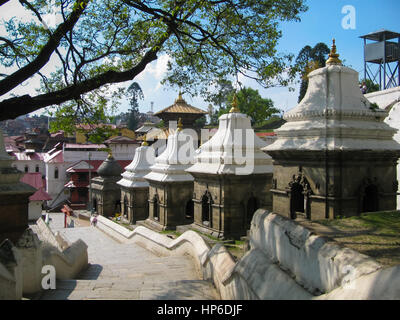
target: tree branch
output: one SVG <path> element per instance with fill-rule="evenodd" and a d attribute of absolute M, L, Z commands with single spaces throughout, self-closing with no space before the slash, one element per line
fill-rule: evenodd
<path fill-rule="evenodd" d="M 86 7 L 86 5 L 83 6 L 77 5 L 75 10 L 73 10 L 70 16 L 66 21 L 59 25 L 55 31 L 41 51 L 38 55 L 32 62 L 25 66 L 21 68 L 6 78 L 0 81 L 0 96 L 10 91 L 16 87 L 21 83 L 29 78 L 39 71 L 49 60 L 51 55 L 57 48 L 62 38 L 66 33 L 72 29 L 79 19 L 83 12 Z"/>
<path fill-rule="evenodd" d="M 134 67 L 128 70 L 120 72 L 114 71 L 108 71 L 89 79 L 57 91 L 39 95 L 34 97 L 27 95 L 11 98 L 0 102 L 0 121 L 9 119 L 13 119 L 21 115 L 26 114 L 51 105 L 60 104 L 67 101 L 75 99 L 79 99 L 81 95 L 91 91 L 97 89 L 106 84 L 110 84 L 128 81 L 133 79 L 144 70 L 147 65 L 148 64 L 157 59 L 157 54 L 163 44 L 171 35 L 171 31 L 167 31 L 154 48 L 148 50 L 139 63 Z"/>

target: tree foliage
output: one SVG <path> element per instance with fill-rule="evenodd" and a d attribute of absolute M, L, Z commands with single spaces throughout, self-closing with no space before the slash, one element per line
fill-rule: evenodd
<path fill-rule="evenodd" d="M 144 98 L 143 92 L 140 86 L 137 82 L 133 82 L 128 88 L 127 91 L 129 95 L 129 100 L 130 106 L 127 125 L 130 130 L 136 130 L 140 121 L 140 116 L 138 100 Z"/>
<path fill-rule="evenodd" d="M 226 100 L 227 102 L 225 107 L 221 108 L 219 112 L 219 116 L 229 112 L 231 108 L 234 95 L 235 93 L 236 95 L 239 110 L 252 118 L 252 123 L 256 124 L 261 122 L 273 115 L 280 112 L 279 110 L 275 108 L 272 100 L 261 97 L 258 91 L 251 88 L 244 87 L 236 93 L 233 91 L 228 95 Z"/>
<path fill-rule="evenodd" d="M 330 51 L 329 47 L 324 43 L 317 43 L 313 48 L 308 45 L 302 48 L 298 55 L 296 59 L 296 67 L 299 74 L 300 72 L 301 78 L 300 90 L 299 94 L 298 101 L 299 103 L 304 97 L 308 88 L 308 79 L 307 75 L 312 71 L 321 67 L 325 67 L 327 58 Z"/>
<path fill-rule="evenodd" d="M 117 102 L 126 91 L 122 88 L 116 89 L 109 85 L 133 80 L 153 61 L 163 53 L 169 56 L 168 71 L 164 83 L 180 86 L 185 92 L 206 94 L 208 87 L 218 79 L 228 79 L 241 73 L 254 78 L 266 87 L 277 83 L 285 85 L 291 80 L 282 75 L 292 61 L 292 55 L 278 54 L 276 46 L 281 35 L 279 21 L 299 21 L 299 14 L 306 10 L 305 0 L 161 0 L 53 0 L 50 7 L 45 0 L 19 0 L 20 5 L 36 18 L 29 21 L 20 21 L 11 17 L 3 23 L 8 33 L 0 38 L 0 63 L 9 69 L 0 78 L 0 120 L 11 119 L 37 110 L 44 107 L 57 106 L 52 115 L 63 118 L 66 123 L 68 117 L 78 122 L 95 122 L 107 117 L 117 106 Z M 41 85 L 36 94 L 11 95 L 15 89 L 35 75 L 41 77 Z M 57 59 L 56 66 L 49 75 L 42 71 L 49 64 L 50 56 Z M 47 26 L 44 22 L 49 16 L 59 19 L 59 23 Z M 0 7 L 8 5 L 8 1 L 0 1 Z"/>
<path fill-rule="evenodd" d="M 380 88 L 379 84 L 374 83 L 372 80 L 368 79 L 365 79 L 361 81 L 360 80 L 359 84 L 362 85 L 364 81 L 365 82 L 367 89 L 367 93 L 370 93 L 375 92 L 380 90 Z"/>

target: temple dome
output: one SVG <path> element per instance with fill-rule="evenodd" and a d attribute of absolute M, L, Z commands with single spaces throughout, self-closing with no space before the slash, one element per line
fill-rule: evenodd
<path fill-rule="evenodd" d="M 116 183 L 121 186 L 129 188 L 140 187 L 147 187 L 149 186 L 148 182 L 143 177 L 150 172 L 150 168 L 154 163 L 155 157 L 153 148 L 146 145 L 142 146 L 136 149 L 134 158 L 132 162 L 125 168 L 125 172 L 121 174 L 123 178 Z"/>
<path fill-rule="evenodd" d="M 167 146 L 165 151 L 160 156 L 155 159 L 155 164 L 150 167 L 151 172 L 144 177 L 145 179 L 162 182 L 187 181 L 193 181 L 194 179 L 189 173 L 185 172 L 185 169 L 192 165 L 197 142 L 197 135 L 192 129 L 178 129 L 172 134 L 168 136 Z"/>
<path fill-rule="evenodd" d="M 111 177 L 120 176 L 123 171 L 122 167 L 120 165 L 114 158 L 111 154 L 107 157 L 107 158 L 99 167 L 97 171 L 98 175 L 102 177 Z"/>
<path fill-rule="evenodd" d="M 246 115 L 238 112 L 237 108 L 232 108 L 230 113 L 222 115 L 219 119 L 219 126 L 218 130 L 212 138 L 200 147 L 195 158 L 195 164 L 186 170 L 189 172 L 197 173 L 220 174 L 229 174 L 246 175 L 253 174 L 272 173 L 272 159 L 260 150 L 267 144 L 256 136 L 251 126 L 250 118 Z"/>
<path fill-rule="evenodd" d="M 338 150 L 400 150 L 400 145 L 392 139 L 397 130 L 382 122 L 388 113 L 373 106 L 360 91 L 358 81 L 358 72 L 350 68 L 342 66 L 341 63 L 327 63 L 326 67 L 315 70 L 308 75 L 309 83 L 307 93 L 301 102 L 294 108 L 285 114 L 284 118 L 287 122 L 274 132 L 277 134 L 277 141 L 263 149 L 265 152 L 308 150 L 312 151 L 325 150 L 333 151 Z"/>

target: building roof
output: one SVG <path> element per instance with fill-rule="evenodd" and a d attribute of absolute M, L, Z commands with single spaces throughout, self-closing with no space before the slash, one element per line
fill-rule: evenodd
<path fill-rule="evenodd" d="M 396 38 L 400 38 L 400 33 L 395 32 L 383 29 L 381 29 L 363 36 L 360 36 L 360 38 L 376 41 L 383 41 L 385 35 L 385 40 L 390 40 Z"/>
<path fill-rule="evenodd" d="M 66 169 L 66 172 L 70 173 L 89 172 L 89 160 L 80 160 L 72 165 Z M 100 166 L 104 161 L 102 160 L 90 160 L 90 168 L 91 172 L 96 172 L 97 174 L 97 171 Z M 123 169 L 126 166 L 131 163 L 131 160 L 116 160 Z"/>
<path fill-rule="evenodd" d="M 65 149 L 96 149 L 107 148 L 107 146 L 103 144 L 80 144 L 69 143 L 65 144 Z"/>
<path fill-rule="evenodd" d="M 63 150 L 57 150 L 53 149 L 45 155 L 44 161 L 48 163 L 60 163 L 64 162 L 63 154 Z"/>
<path fill-rule="evenodd" d="M 208 113 L 205 111 L 187 104 L 185 100 L 182 97 L 181 93 L 179 93 L 179 95 L 174 104 L 154 114 L 156 115 L 160 115 L 166 113 L 172 113 L 191 114 L 195 114 L 204 115 Z"/>
<path fill-rule="evenodd" d="M 43 189 L 45 188 L 41 188 L 31 196 L 29 198 L 30 201 L 47 201 L 52 200 L 52 197 Z"/>
<path fill-rule="evenodd" d="M 136 128 L 135 133 L 146 133 L 155 127 L 155 124 L 151 122 L 147 121 L 148 122 L 143 123 L 143 125 L 137 129 Z"/>
<path fill-rule="evenodd" d="M 43 161 L 45 156 L 45 154 L 44 153 L 32 152 L 34 153 L 20 152 L 14 152 L 13 155 L 14 156 L 17 158 L 15 159 L 21 161 L 26 160 L 30 160 Z"/>
<path fill-rule="evenodd" d="M 138 144 L 140 143 L 135 140 L 125 136 L 116 136 L 118 137 L 111 138 L 105 141 L 106 144 Z"/>
<path fill-rule="evenodd" d="M 116 129 L 117 127 L 117 125 L 113 124 L 77 124 L 76 127 L 78 129 L 89 130 L 93 130 L 97 128 L 105 127 L 109 127 L 111 129 Z"/>
<path fill-rule="evenodd" d="M 97 172 L 98 167 L 100 166 L 103 161 L 101 160 L 80 160 L 72 165 L 66 169 L 66 172 L 70 173 L 79 172 L 89 172 L 89 162 L 90 164 L 90 170 L 96 172 Z"/>
<path fill-rule="evenodd" d="M 43 201 L 52 200 L 52 199 L 48 193 L 44 190 L 45 184 L 42 178 L 42 177 L 41 173 L 25 173 L 23 177 L 20 180 L 20 181 L 29 185 L 37 189 L 37 191 L 32 195 L 29 198 L 30 201 Z"/>
<path fill-rule="evenodd" d="M 273 137 L 271 136 L 276 136 L 276 133 L 274 132 L 258 132 L 255 134 L 259 137 L 264 137 L 269 136 Z"/>

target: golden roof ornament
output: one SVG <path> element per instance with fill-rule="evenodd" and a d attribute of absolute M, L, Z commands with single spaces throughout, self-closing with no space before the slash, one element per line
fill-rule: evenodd
<path fill-rule="evenodd" d="M 146 135 L 145 133 L 142 144 L 140 145 L 143 146 L 149 146 L 149 144 L 148 144 Z"/>
<path fill-rule="evenodd" d="M 112 151 L 109 147 L 108 152 L 108 154 L 107 158 L 109 159 L 113 158 Z"/>
<path fill-rule="evenodd" d="M 182 92 L 180 91 L 179 90 L 178 97 L 175 101 L 175 103 L 185 103 L 185 101 L 182 96 Z"/>
<path fill-rule="evenodd" d="M 182 131 L 183 127 L 182 120 L 180 117 L 178 120 L 178 124 L 177 125 L 178 129 L 176 130 L 181 131 Z"/>
<path fill-rule="evenodd" d="M 339 58 L 339 54 L 337 54 L 336 50 L 335 39 L 333 39 L 333 43 L 331 49 L 331 51 L 329 55 L 329 59 L 326 61 L 326 65 L 342 65 L 342 61 Z"/>
<path fill-rule="evenodd" d="M 235 92 L 232 103 L 232 107 L 229 112 L 232 113 L 240 113 L 240 111 L 237 106 L 238 106 L 238 103 L 236 94 Z"/>

